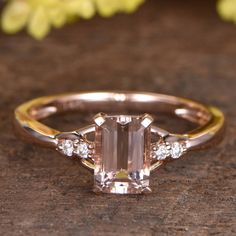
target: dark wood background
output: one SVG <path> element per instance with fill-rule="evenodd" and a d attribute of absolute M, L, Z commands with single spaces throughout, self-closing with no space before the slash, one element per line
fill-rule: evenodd
<path fill-rule="evenodd" d="M 236 235 L 236 170 L 236 107 L 236 26 L 221 21 L 215 11 L 215 1 L 160 1 L 150 0 L 133 15 L 118 15 L 108 20 L 97 17 L 90 21 L 82 21 L 52 32 L 43 42 L 36 42 L 24 33 L 13 36 L 0 35 L 0 199 L 0 235 L 116 235 Z M 189 154 L 188 158 L 171 163 L 153 174 L 151 179 L 153 194 L 146 196 L 133 196 L 97 195 L 91 192 L 94 177 L 76 163 L 60 156 L 56 152 L 22 142 L 14 134 L 11 121 L 14 108 L 19 104 L 34 97 L 57 93 L 101 89 L 142 90 L 172 94 L 194 99 L 220 107 L 226 114 L 228 126 L 223 142 L 211 149 Z M 84 122 L 83 118 L 78 116 L 71 118 L 65 118 L 49 121 L 53 126 L 68 127 L 73 121 Z"/>

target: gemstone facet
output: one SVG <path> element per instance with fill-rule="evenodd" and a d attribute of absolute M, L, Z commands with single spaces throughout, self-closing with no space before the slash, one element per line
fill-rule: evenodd
<path fill-rule="evenodd" d="M 148 115 L 140 116 L 130 116 L 126 115 L 110 116 L 103 114 L 98 114 L 94 119 L 96 124 L 95 139 L 95 149 L 94 160 L 95 164 L 94 179 L 94 191 L 107 193 L 128 194 L 147 192 L 150 192 L 149 184 L 150 166 L 151 159 L 150 154 L 151 146 L 150 129 L 150 125 L 152 122 L 152 117 Z"/>

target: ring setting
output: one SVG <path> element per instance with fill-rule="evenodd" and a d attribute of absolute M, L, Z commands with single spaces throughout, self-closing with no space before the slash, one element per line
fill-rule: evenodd
<path fill-rule="evenodd" d="M 94 192 L 116 193 L 120 194 L 150 192 L 149 181 L 151 163 L 157 161 L 162 161 L 168 159 L 178 159 L 187 151 L 185 143 L 176 141 L 172 143 L 166 142 L 161 137 L 156 134 L 156 139 L 160 139 L 155 143 L 151 143 L 150 137 L 151 133 L 150 125 L 154 121 L 150 115 L 146 114 L 142 116 L 132 116 L 124 115 L 110 116 L 99 113 L 94 117 L 95 127 L 95 142 L 89 141 L 79 133 L 73 134 L 68 134 L 62 138 L 59 138 L 57 142 L 57 150 L 65 155 L 69 157 L 74 156 L 84 159 L 90 159 L 91 162 L 94 162 L 95 181 Z"/>
<path fill-rule="evenodd" d="M 120 93 L 104 92 L 91 92 L 86 93 L 48 97 L 41 98 L 22 105 L 16 109 L 16 127 L 22 131 L 24 131 L 23 135 L 34 137 L 36 141 L 49 145 L 65 156 L 78 158 L 82 165 L 94 171 L 94 192 L 121 194 L 138 194 L 151 192 L 150 183 L 150 172 L 168 161 L 178 159 L 191 150 L 210 140 L 217 135 L 222 128 L 224 123 L 224 116 L 218 109 L 214 108 L 209 109 L 201 104 L 192 101 L 170 96 L 157 94 L 124 92 Z M 108 110 L 107 107 L 113 105 L 121 108 L 117 114 L 101 113 L 97 113 L 93 119 L 93 124 L 70 132 L 61 132 L 50 128 L 42 124 L 38 120 L 45 117 L 58 112 L 59 107 L 64 107 L 65 111 L 72 108 L 76 110 L 83 109 L 87 104 L 99 103 L 104 110 Z M 200 128 L 189 133 L 185 134 L 174 134 L 162 129 L 155 125 L 153 117 L 151 113 L 155 103 L 161 107 L 170 106 L 168 109 L 176 115 L 199 124 Z M 131 115 L 122 113 L 122 109 L 128 108 L 136 113 Z M 140 106 L 144 112 L 149 111 L 140 115 Z M 96 104 L 92 110 L 97 110 Z M 153 106 L 148 107 L 149 103 Z M 89 137 L 92 133 L 93 138 Z"/>

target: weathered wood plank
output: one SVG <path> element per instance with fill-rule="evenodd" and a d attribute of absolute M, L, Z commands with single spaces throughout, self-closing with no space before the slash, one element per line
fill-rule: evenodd
<path fill-rule="evenodd" d="M 150 1 L 133 16 L 120 15 L 108 20 L 97 18 L 91 21 L 71 25 L 54 32 L 40 44 L 23 34 L 11 37 L 0 35 L 0 149 L 0 235 L 141 235 L 234 235 L 236 231 L 235 179 L 236 131 L 236 78 L 236 27 L 220 21 L 214 12 L 215 1 Z M 146 196 L 118 196 L 108 195 L 97 196 L 90 191 L 92 184 L 92 176 L 75 162 L 63 158 L 53 151 L 24 143 L 14 136 L 11 119 L 15 107 L 22 102 L 35 97 L 49 94 L 94 89 L 109 89 L 142 90 L 166 93 L 188 97 L 219 106 L 227 115 L 228 127 L 224 141 L 213 149 L 191 154 L 186 159 L 172 163 L 161 169 L 152 176 L 153 194 Z M 85 118 L 74 116 L 47 121 L 52 125 L 68 128 L 71 120 L 78 124 L 87 122 Z M 183 124 L 179 128 L 184 129 L 188 127 Z"/>

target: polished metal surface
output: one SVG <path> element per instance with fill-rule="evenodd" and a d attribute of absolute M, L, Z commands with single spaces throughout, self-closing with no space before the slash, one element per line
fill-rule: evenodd
<path fill-rule="evenodd" d="M 32 100 L 21 105 L 15 110 L 15 125 L 17 129 L 24 137 L 28 137 L 32 141 L 42 144 L 49 147 L 56 147 L 57 143 L 57 136 L 62 133 L 55 129 L 48 127 L 39 121 L 42 119 L 58 113 L 74 111 L 88 112 L 92 112 L 96 113 L 101 112 L 122 114 L 127 111 L 137 114 L 150 113 L 163 113 L 176 116 L 197 124 L 198 128 L 187 133 L 181 134 L 171 133 L 156 126 L 152 125 L 151 129 L 152 133 L 157 134 L 169 141 L 185 141 L 188 150 L 194 149 L 211 140 L 221 131 L 224 125 L 224 115 L 220 110 L 214 107 L 201 104 L 191 100 L 167 95 L 153 93 L 139 92 L 81 92 L 83 93 L 64 94 L 60 95 L 43 97 Z M 91 124 L 76 131 L 84 135 L 95 131 L 95 125 Z M 152 170 L 161 165 L 164 161 L 160 161 L 153 164 Z M 92 163 L 87 163 L 86 159 L 81 162 L 90 168 L 93 168 Z"/>

